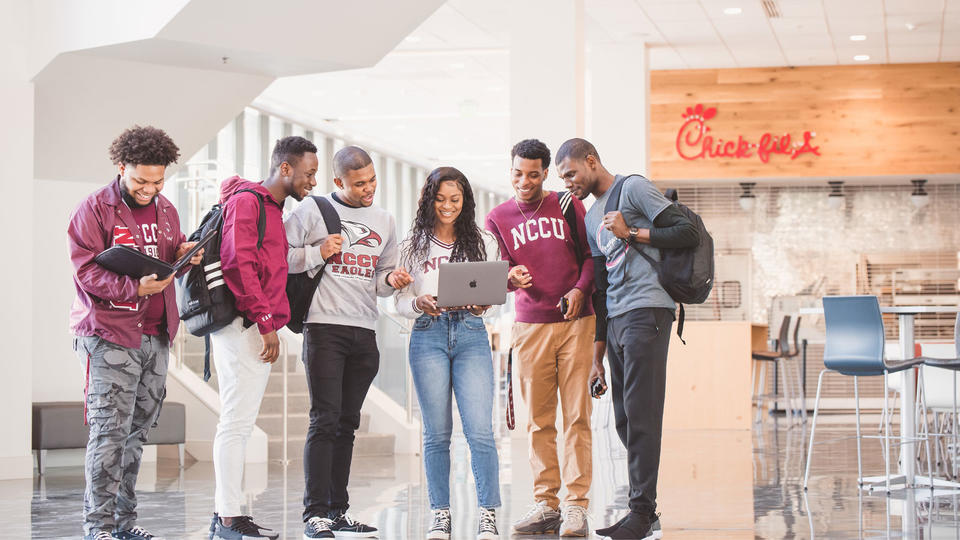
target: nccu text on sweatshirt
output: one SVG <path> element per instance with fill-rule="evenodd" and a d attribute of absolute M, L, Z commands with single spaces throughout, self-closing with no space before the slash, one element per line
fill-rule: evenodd
<path fill-rule="evenodd" d="M 509 261 L 510 266 L 525 265 L 532 278 L 532 287 L 516 290 L 515 297 L 516 321 L 528 323 L 552 323 L 565 321 L 558 305 L 561 298 L 573 288 L 578 288 L 585 295 L 580 317 L 593 315 L 591 300 L 594 270 L 584 222 L 585 208 L 580 200 L 573 198 L 578 230 L 575 239 L 561 211 L 558 194 L 545 191 L 545 198 L 532 204 L 520 203 L 513 198 L 495 207 L 486 217 L 486 227 L 498 240 L 502 259 Z"/>
<path fill-rule="evenodd" d="M 341 218 L 342 251 L 330 257 L 324 270 L 325 274 L 321 280 L 308 311 L 306 322 L 359 327 L 375 330 L 378 317 L 377 297 L 388 297 L 395 291 L 386 281 L 387 275 L 396 268 L 399 259 L 394 216 L 378 206 L 356 207 L 347 205 L 335 194 L 326 195 Z M 308 272 L 311 277 L 324 262 L 321 255 L 321 246 L 329 234 L 317 204 L 306 198 L 284 221 L 289 250 L 287 258 L 290 273 Z"/>
<path fill-rule="evenodd" d="M 412 265 L 408 270 L 415 281 L 396 293 L 396 299 L 398 312 L 405 317 L 415 319 L 422 315 L 422 311 L 418 310 L 414 303 L 417 297 L 426 294 L 437 296 L 440 264 L 448 262 L 452 253 L 453 245 L 444 243 L 431 235 L 428 254 L 425 261 Z M 496 239 L 490 233 L 482 232 L 487 262 L 500 260 L 498 247 Z M 404 252 L 410 239 L 408 238 L 401 245 L 401 253 Z"/>

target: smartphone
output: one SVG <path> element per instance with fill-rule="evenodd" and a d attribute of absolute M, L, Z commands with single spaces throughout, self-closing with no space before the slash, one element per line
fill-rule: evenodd
<path fill-rule="evenodd" d="M 591 383 L 590 388 L 591 396 L 596 399 L 598 399 L 603 395 L 604 395 L 607 389 L 607 386 L 603 378 L 599 377 L 595 377 Z"/>
<path fill-rule="evenodd" d="M 569 306 L 569 301 L 566 297 L 562 297 L 560 300 L 560 310 L 563 315 L 564 315 L 568 312 Z"/>

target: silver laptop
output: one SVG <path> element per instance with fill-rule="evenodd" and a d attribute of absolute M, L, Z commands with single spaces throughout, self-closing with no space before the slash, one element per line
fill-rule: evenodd
<path fill-rule="evenodd" d="M 438 300 L 436 304 L 440 307 L 455 307 L 469 305 L 500 305 L 506 302 L 508 266 L 508 261 L 488 261 L 478 262 L 441 263 L 439 267 Z"/>

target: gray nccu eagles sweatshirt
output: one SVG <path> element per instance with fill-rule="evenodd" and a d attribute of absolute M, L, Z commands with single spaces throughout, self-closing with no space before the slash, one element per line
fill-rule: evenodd
<path fill-rule="evenodd" d="M 378 317 L 377 296 L 388 297 L 395 291 L 386 281 L 387 274 L 397 267 L 398 253 L 394 217 L 378 206 L 362 207 L 348 206 L 331 194 L 323 196 L 331 202 L 341 219 L 343 240 L 341 253 L 331 256 L 309 309 L 306 322 L 333 324 L 375 329 Z M 321 246 L 328 234 L 323 218 L 315 202 L 307 198 L 283 221 L 289 248 L 287 259 L 290 273 L 308 272 L 311 277 L 324 262 L 321 256 Z"/>

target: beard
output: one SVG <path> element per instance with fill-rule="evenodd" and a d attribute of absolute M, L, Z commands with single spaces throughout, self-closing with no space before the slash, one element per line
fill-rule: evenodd
<path fill-rule="evenodd" d="M 126 189 L 122 189 L 122 197 L 124 201 L 129 207 L 134 208 L 140 208 L 145 207 L 150 205 L 154 203 L 155 195 L 149 202 L 141 204 L 136 198 L 130 195 Z"/>

